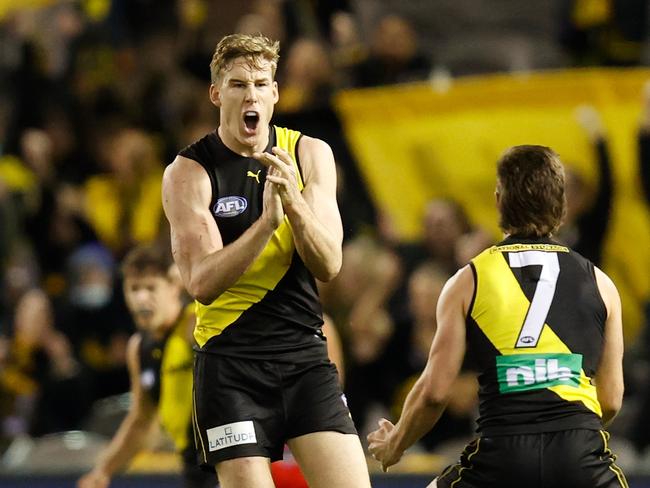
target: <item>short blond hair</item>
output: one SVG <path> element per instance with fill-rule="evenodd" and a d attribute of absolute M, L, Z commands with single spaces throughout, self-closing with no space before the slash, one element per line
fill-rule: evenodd
<path fill-rule="evenodd" d="M 244 57 L 251 66 L 255 68 L 260 68 L 262 59 L 271 63 L 273 76 L 275 75 L 279 58 L 279 42 L 270 39 L 260 34 L 256 35 L 240 34 L 234 34 L 223 37 L 217 45 L 210 64 L 211 78 L 212 83 L 217 83 L 224 69 L 228 69 L 233 61 L 237 58 Z"/>

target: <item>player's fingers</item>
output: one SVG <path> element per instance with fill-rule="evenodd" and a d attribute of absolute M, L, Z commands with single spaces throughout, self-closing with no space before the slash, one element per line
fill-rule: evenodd
<path fill-rule="evenodd" d="M 289 153 L 283 149 L 277 146 L 272 147 L 272 152 L 286 164 L 288 165 L 292 165 L 292 159 Z"/>
<path fill-rule="evenodd" d="M 278 186 L 282 186 L 288 189 L 289 183 L 287 179 L 280 176 L 274 175 L 267 175 L 266 181 L 270 182 Z"/>
<path fill-rule="evenodd" d="M 277 158 L 273 157 L 268 153 L 253 153 L 252 157 L 258 161 L 263 165 L 268 168 L 272 168 L 281 169 L 277 167 L 279 166 L 281 167 L 285 165 L 280 162 Z"/>
<path fill-rule="evenodd" d="M 384 418 L 383 418 L 378 421 L 379 426 L 383 429 L 387 430 L 391 430 L 393 427 L 393 423 L 388 420 Z"/>

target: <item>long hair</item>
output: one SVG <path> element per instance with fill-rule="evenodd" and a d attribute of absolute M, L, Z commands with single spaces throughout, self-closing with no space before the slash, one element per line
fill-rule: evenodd
<path fill-rule="evenodd" d="M 522 145 L 513 147 L 506 151 L 499 161 L 497 168 L 497 190 L 499 198 L 500 226 L 504 232 L 521 237 L 541 237 L 554 234 L 561 224 L 566 212 L 566 200 L 564 188 L 564 169 L 558 155 L 549 147 L 533 145 Z"/>

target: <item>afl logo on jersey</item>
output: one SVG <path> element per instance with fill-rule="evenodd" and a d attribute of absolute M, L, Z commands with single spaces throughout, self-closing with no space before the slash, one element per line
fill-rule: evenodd
<path fill-rule="evenodd" d="M 233 217 L 240 214 L 246 210 L 248 203 L 244 197 L 234 196 L 226 196 L 218 199 L 216 203 L 213 207 L 213 212 L 216 217 Z"/>

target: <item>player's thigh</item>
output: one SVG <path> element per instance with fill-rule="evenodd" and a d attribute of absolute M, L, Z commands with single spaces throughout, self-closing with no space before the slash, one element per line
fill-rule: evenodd
<path fill-rule="evenodd" d="M 217 464 L 216 467 L 220 488 L 274 488 L 273 480 L 271 475 L 269 459 L 264 457 L 243 457 L 223 461 Z"/>
<path fill-rule="evenodd" d="M 289 440 L 288 444 L 294 456 L 301 468 L 310 488 L 370 488 L 370 483 L 367 465 L 361 444 L 358 435 L 327 431 L 325 432 L 316 432 L 297 437 Z"/>

